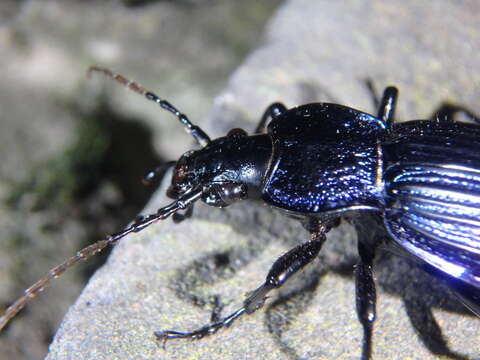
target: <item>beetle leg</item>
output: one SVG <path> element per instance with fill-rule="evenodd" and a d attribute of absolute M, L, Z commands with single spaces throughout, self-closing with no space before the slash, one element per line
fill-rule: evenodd
<path fill-rule="evenodd" d="M 465 115 L 469 119 L 474 122 L 480 123 L 480 118 L 471 111 L 465 107 L 448 103 L 444 103 L 433 113 L 432 120 L 439 122 L 455 122 L 455 116 L 457 113 L 461 113 Z"/>
<path fill-rule="evenodd" d="M 270 119 L 273 119 L 278 116 L 287 111 L 287 108 L 281 103 L 273 103 L 266 109 L 259 123 L 256 128 L 255 133 L 264 133 L 266 129 L 266 125 L 267 125 Z"/>
<path fill-rule="evenodd" d="M 175 223 L 179 223 L 191 217 L 193 213 L 194 204 L 193 204 L 188 207 L 187 208 L 183 214 L 179 212 L 175 213 L 172 215 L 172 219 Z"/>
<path fill-rule="evenodd" d="M 367 248 L 364 243 L 359 241 L 358 245 L 358 249 L 360 260 L 355 269 L 356 291 L 356 307 L 359 320 L 363 327 L 364 333 L 362 353 L 362 359 L 370 359 L 371 354 L 372 332 L 373 326 L 376 316 L 376 292 L 372 269 L 374 256 L 374 252 Z"/>
<path fill-rule="evenodd" d="M 374 108 L 376 108 L 378 109 L 380 105 L 380 99 L 379 99 L 377 91 L 372 79 L 370 78 L 366 78 L 364 83 L 368 92 L 370 93 L 371 99 L 373 103 Z"/>
<path fill-rule="evenodd" d="M 245 299 L 242 307 L 226 317 L 215 323 L 204 326 L 196 330 L 190 332 L 166 331 L 159 331 L 155 332 L 157 339 L 165 341 L 172 339 L 188 338 L 191 339 L 200 339 L 206 336 L 212 335 L 222 328 L 228 327 L 238 318 L 244 314 L 250 314 L 262 307 L 268 297 L 267 294 L 272 290 L 281 287 L 286 281 L 292 275 L 315 259 L 319 252 L 326 238 L 325 233 L 325 227 L 319 225 L 316 232 L 311 232 L 311 240 L 292 249 L 276 260 L 269 272 L 264 283 L 256 289 L 248 293 L 248 297 Z"/>
<path fill-rule="evenodd" d="M 390 129 L 394 121 L 395 109 L 396 104 L 398 96 L 398 91 L 396 87 L 389 86 L 385 89 L 382 98 L 380 102 L 377 116 L 385 122 Z"/>
<path fill-rule="evenodd" d="M 152 170 L 147 173 L 143 178 L 142 181 L 144 185 L 152 185 L 156 182 L 160 181 L 161 178 L 168 169 L 172 167 L 176 164 L 176 161 L 169 161 L 165 163 L 158 166 Z"/>
<path fill-rule="evenodd" d="M 394 121 L 394 116 L 395 108 L 398 96 L 398 91 L 396 87 L 390 86 L 386 88 L 383 93 L 382 99 L 379 98 L 372 79 L 366 79 L 365 83 L 366 87 L 372 98 L 373 103 L 374 107 L 378 108 L 377 117 L 383 120 L 389 129 Z"/>

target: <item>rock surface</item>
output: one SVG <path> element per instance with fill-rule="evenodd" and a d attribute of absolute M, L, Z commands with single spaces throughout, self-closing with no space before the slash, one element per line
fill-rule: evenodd
<path fill-rule="evenodd" d="M 208 322 L 215 299 L 220 299 L 224 315 L 240 306 L 244 293 L 260 285 L 273 260 L 308 236 L 299 225 L 261 205 L 243 203 L 224 210 L 196 206 L 194 218 L 177 225 L 166 221 L 127 238 L 116 247 L 108 262 L 92 279 L 66 317 L 52 344 L 47 359 L 349 359 L 360 356 L 361 332 L 354 310 L 354 288 L 351 272 L 355 257 L 354 237 L 348 224 L 332 232 L 317 264 L 268 301 L 267 308 L 239 321 L 228 330 L 198 342 L 172 341 L 164 349 L 154 340 L 153 331 L 165 329 L 188 330 Z M 477 1 L 397 2 L 374 2 L 359 0 L 347 2 L 292 0 L 285 3 L 269 24 L 262 46 L 252 53 L 232 76 L 228 86 L 218 97 L 210 113 L 207 131 L 216 137 L 237 125 L 251 130 L 268 103 L 281 100 L 288 106 L 318 100 L 335 101 L 368 111 L 372 109 L 371 98 L 364 80 L 370 78 L 378 89 L 394 83 L 401 89 L 398 113 L 400 119 L 427 118 L 441 102 L 448 100 L 464 104 L 479 113 L 480 75 L 478 69 L 480 40 L 477 15 L 480 7 Z M 453 358 L 479 358 L 480 321 L 464 310 L 440 284 L 417 269 L 408 261 L 394 256 L 381 255 L 376 268 L 378 295 L 378 320 L 375 327 L 373 359 L 419 358 L 434 359 L 442 355 Z M 148 211 L 163 205 L 167 200 L 161 194 L 150 202 Z"/>

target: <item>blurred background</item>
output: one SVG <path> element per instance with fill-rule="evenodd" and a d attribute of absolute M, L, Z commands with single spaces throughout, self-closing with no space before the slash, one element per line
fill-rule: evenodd
<path fill-rule="evenodd" d="M 229 0 L 141 0 L 79 1 L 51 0 L 41 1 L 1 0 L 0 8 L 0 311 L 4 309 L 29 286 L 52 267 L 82 247 L 124 226 L 142 209 L 154 189 L 141 184 L 142 177 L 151 169 L 165 161 L 176 159 L 189 148 L 191 141 L 173 117 L 134 93 L 99 75 L 87 80 L 86 71 L 90 65 L 103 65 L 137 81 L 173 103 L 195 123 L 200 124 L 216 95 L 225 85 L 229 75 L 260 40 L 266 21 L 281 1 Z M 91 273 L 102 263 L 105 254 L 72 269 L 27 307 L 0 335 L 0 359 L 42 359 L 68 306 L 72 305 Z"/>

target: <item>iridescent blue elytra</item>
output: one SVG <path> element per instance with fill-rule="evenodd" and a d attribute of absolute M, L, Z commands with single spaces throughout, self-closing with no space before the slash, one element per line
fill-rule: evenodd
<path fill-rule="evenodd" d="M 384 224 L 395 242 L 435 272 L 448 279 L 450 286 L 456 290 L 467 306 L 480 316 L 480 127 L 472 124 L 441 122 L 412 121 L 396 125 L 388 140 L 388 144 L 384 145 L 386 163 L 390 164 L 386 169 L 385 176 L 386 192 L 389 202 L 384 212 Z"/>

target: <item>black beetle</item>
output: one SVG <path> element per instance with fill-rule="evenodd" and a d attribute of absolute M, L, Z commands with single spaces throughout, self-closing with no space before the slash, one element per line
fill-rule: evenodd
<path fill-rule="evenodd" d="M 433 120 L 418 120 L 395 124 L 393 120 L 398 91 L 393 87 L 387 87 L 380 102 L 378 115 L 374 116 L 342 105 L 327 103 L 313 103 L 289 109 L 279 103 L 271 104 L 263 116 L 253 136 L 240 129 L 233 129 L 226 136 L 213 140 L 172 105 L 141 86 L 105 68 L 93 67 L 89 71 L 101 72 L 158 104 L 164 109 L 174 114 L 202 148 L 185 153 L 175 164 L 172 181 L 167 193 L 174 201 L 153 214 L 139 218 L 124 230 L 81 250 L 77 254 L 51 270 L 49 274 L 30 287 L 0 318 L 0 330 L 51 280 L 79 261 L 84 260 L 132 232 L 138 232 L 155 222 L 172 216 L 179 221 L 191 214 L 194 203 L 200 199 L 208 205 L 222 208 L 243 199 L 257 199 L 301 221 L 311 236 L 310 241 L 297 246 L 276 260 L 262 285 L 248 295 L 240 309 L 219 321 L 190 332 L 162 331 L 154 333 L 160 341 L 181 338 L 200 339 L 230 325 L 243 314 L 251 313 L 262 307 L 270 291 L 283 285 L 288 278 L 313 260 L 318 254 L 326 238 L 326 234 L 343 217 L 352 218 L 357 230 L 359 260 L 355 268 L 357 313 L 364 330 L 362 358 L 370 359 L 372 329 L 375 318 L 376 294 L 372 268 L 378 246 L 390 246 L 414 259 L 428 272 L 446 281 L 467 307 L 480 317 L 480 131 L 479 120 L 466 110 L 454 108 L 444 112 Z M 454 122 L 452 115 L 457 111 L 464 111 L 476 124 Z M 154 171 L 146 179 L 154 177 Z"/>

